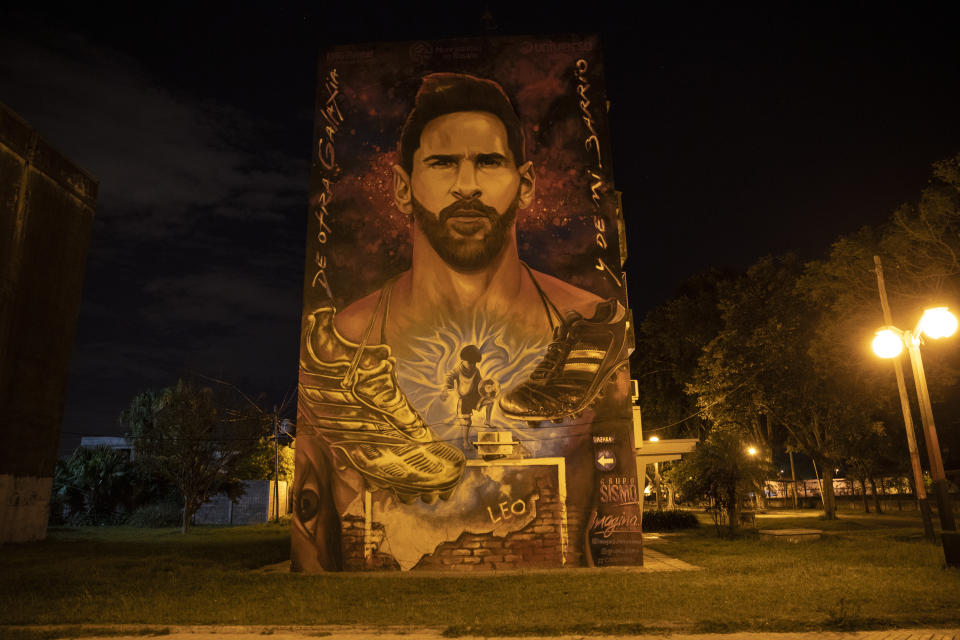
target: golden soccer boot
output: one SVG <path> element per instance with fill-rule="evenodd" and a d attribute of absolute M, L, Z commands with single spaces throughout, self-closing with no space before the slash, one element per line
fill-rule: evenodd
<path fill-rule="evenodd" d="M 463 452 L 447 443 L 438 441 L 399 387 L 395 361 L 386 345 L 360 345 L 349 342 L 338 333 L 333 325 L 334 309 L 328 306 L 309 315 L 305 323 L 299 381 L 300 421 L 312 425 L 328 445 L 335 459 L 354 469 L 364 477 L 371 490 L 386 489 L 393 491 L 401 501 L 410 502 L 419 497 L 426 502 L 449 498 L 461 478 L 465 464 Z"/>
<path fill-rule="evenodd" d="M 515 387 L 500 398 L 499 405 L 505 415 L 533 423 L 544 421 L 557 422 L 569 416 L 578 414 L 591 405 L 600 393 L 605 382 L 613 372 L 627 361 L 629 345 L 626 335 L 628 312 L 615 298 L 598 303 L 593 317 L 588 319 L 573 310 L 569 312 L 561 325 L 555 328 L 554 339 L 528 380 Z"/>

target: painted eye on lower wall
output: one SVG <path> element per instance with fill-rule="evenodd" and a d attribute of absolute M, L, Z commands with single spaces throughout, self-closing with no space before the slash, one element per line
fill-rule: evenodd
<path fill-rule="evenodd" d="M 298 495 L 295 508 L 297 517 L 302 523 L 307 523 L 318 515 L 320 505 L 319 495 L 314 491 L 310 489 L 303 489 Z"/>

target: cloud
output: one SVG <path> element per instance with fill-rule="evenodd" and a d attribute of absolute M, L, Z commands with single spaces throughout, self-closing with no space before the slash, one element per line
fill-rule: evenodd
<path fill-rule="evenodd" d="M 219 216 L 276 219 L 278 209 L 290 205 L 290 194 L 306 194 L 306 161 L 262 152 L 257 146 L 259 131 L 271 123 L 258 123 L 241 110 L 228 106 L 210 104 L 161 86 L 131 57 L 72 35 L 59 34 L 40 44 L 8 37 L 0 41 L 0 78 L 3 100 L 29 122 L 46 140 L 101 181 L 98 216 L 113 218 L 130 217 L 130 232 L 168 234 L 189 220 L 195 208 L 215 206 Z"/>
<path fill-rule="evenodd" d="M 285 113 L 283 104 L 265 121 L 232 104 L 207 102 L 148 71 L 137 59 L 70 33 L 22 29 L 0 24 L 0 99 L 26 120 L 47 141 L 101 182 L 71 369 L 72 373 L 64 423 L 66 431 L 113 429 L 117 413 L 139 389 L 171 384 L 178 376 L 193 371 L 246 381 L 254 391 L 288 384 L 296 375 L 305 221 L 307 210 L 309 115 Z M 283 150 L 297 135 L 303 135 L 302 159 Z M 304 133 L 295 131 L 301 119 Z"/>
<path fill-rule="evenodd" d="M 152 302 L 142 308 L 143 320 L 158 328 L 182 321 L 198 327 L 234 326 L 247 319 L 283 317 L 298 305 L 297 289 L 291 291 L 289 287 L 280 287 L 255 274 L 245 273 L 241 269 L 231 270 L 218 268 L 204 272 L 190 273 L 176 277 L 160 277 L 147 284 L 144 289 L 152 298 Z"/>

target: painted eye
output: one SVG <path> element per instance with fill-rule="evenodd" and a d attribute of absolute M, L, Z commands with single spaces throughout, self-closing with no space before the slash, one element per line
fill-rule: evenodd
<path fill-rule="evenodd" d="M 296 512 L 298 519 L 305 524 L 318 515 L 320 504 L 319 495 L 311 489 L 305 489 L 300 492 L 296 502 Z"/>
<path fill-rule="evenodd" d="M 503 159 L 498 156 L 480 156 L 477 161 L 477 165 L 482 168 L 500 168 L 503 164 Z"/>

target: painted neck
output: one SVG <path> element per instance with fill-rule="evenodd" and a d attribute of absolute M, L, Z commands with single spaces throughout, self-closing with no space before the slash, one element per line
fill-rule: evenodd
<path fill-rule="evenodd" d="M 497 308 L 517 298 L 522 282 L 522 268 L 517 251 L 515 225 L 508 230 L 506 241 L 499 255 L 493 259 L 489 265 L 477 271 L 463 272 L 452 268 L 435 252 L 429 241 L 415 223 L 413 227 L 412 284 L 412 293 L 416 301 L 461 312 Z"/>

